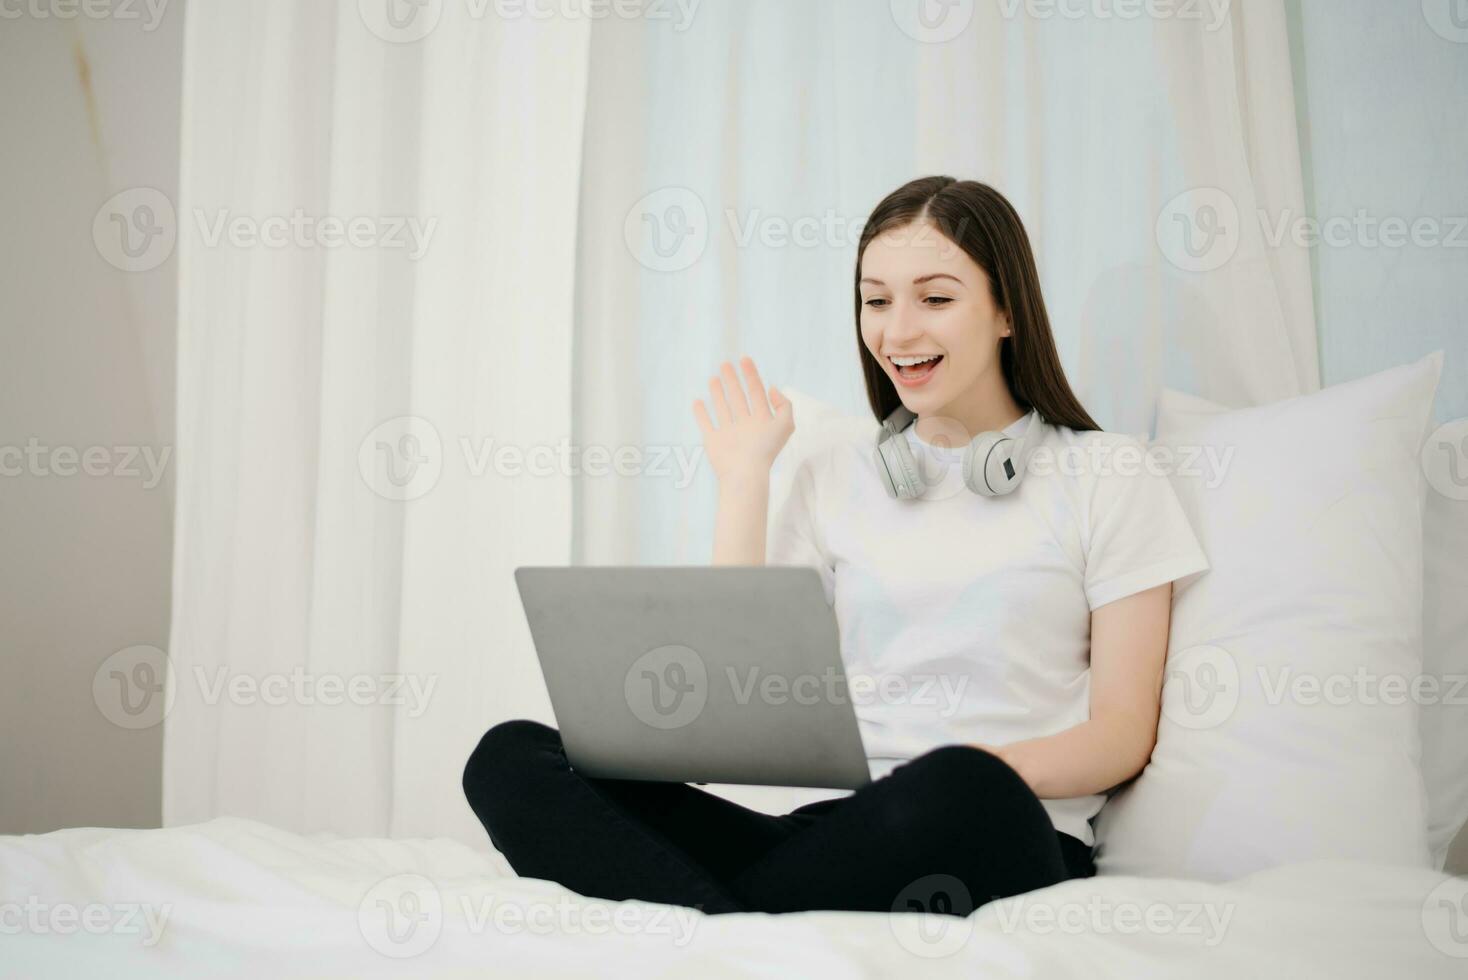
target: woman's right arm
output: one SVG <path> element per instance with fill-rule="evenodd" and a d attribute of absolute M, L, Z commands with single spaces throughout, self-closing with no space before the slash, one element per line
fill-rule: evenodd
<path fill-rule="evenodd" d="M 704 439 L 705 452 L 719 482 L 712 565 L 761 565 L 765 563 L 770 471 L 774 460 L 794 430 L 793 405 L 772 385 L 767 395 L 753 360 L 745 356 L 740 361 L 748 394 L 730 362 L 722 363 L 720 374 L 710 378 L 709 391 L 717 428 L 701 400 L 694 400 L 693 410 Z"/>

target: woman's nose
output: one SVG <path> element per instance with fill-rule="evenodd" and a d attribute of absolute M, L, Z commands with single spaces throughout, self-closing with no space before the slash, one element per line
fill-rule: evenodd
<path fill-rule="evenodd" d="M 915 339 L 920 336 L 922 332 L 916 321 L 912 311 L 899 307 L 888 322 L 886 327 L 887 339 L 896 344 Z"/>

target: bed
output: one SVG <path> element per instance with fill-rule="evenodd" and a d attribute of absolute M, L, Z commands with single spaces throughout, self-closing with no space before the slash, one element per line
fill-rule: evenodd
<path fill-rule="evenodd" d="M 447 837 L 372 839 L 298 833 L 236 815 L 158 830 L 76 829 L 0 838 L 0 976 L 582 976 L 744 976 L 1189 977 L 1468 978 L 1468 878 L 1443 873 L 1450 843 L 1468 816 L 1468 751 L 1461 700 L 1385 698 L 1389 679 L 1468 677 L 1468 609 L 1462 602 L 1468 533 L 1456 487 L 1418 467 L 1422 436 L 1442 366 L 1440 354 L 1276 405 L 1232 410 L 1173 392 L 1160 401 L 1157 446 L 1241 448 L 1220 485 L 1180 479 L 1176 485 L 1215 567 L 1175 595 L 1157 744 L 1146 770 L 1109 800 L 1096 825 L 1100 875 L 989 903 L 967 918 L 906 912 L 707 915 L 679 907 L 585 899 L 552 882 L 518 878 L 491 848 Z M 1382 685 L 1322 704 L 1314 696 L 1275 697 L 1259 678 L 1281 665 L 1329 690 L 1338 678 L 1375 677 Z M 1188 691 L 1204 689 L 1204 666 L 1225 679 L 1194 709 Z"/>
<path fill-rule="evenodd" d="M 550 882 L 517 878 L 496 854 L 447 839 L 349 839 L 326 835 L 302 836 L 236 817 L 162 830 L 76 829 L 0 839 L 0 974 L 7 976 L 529 976 L 818 976 L 1149 977 L 1234 978 L 1246 976 L 1455 978 L 1468 977 L 1468 881 L 1429 870 L 1337 859 L 1280 866 L 1224 884 L 1121 876 L 1077 880 L 986 905 L 968 919 L 918 914 L 828 913 L 711 916 L 671 906 L 586 899 Z"/>

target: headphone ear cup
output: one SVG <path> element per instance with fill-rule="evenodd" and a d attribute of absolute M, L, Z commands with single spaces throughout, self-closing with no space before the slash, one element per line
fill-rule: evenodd
<path fill-rule="evenodd" d="M 921 497 L 926 488 L 915 459 L 904 436 L 900 432 L 879 444 L 875 452 L 878 471 L 889 496 L 898 499 L 912 499 Z"/>
<path fill-rule="evenodd" d="M 1017 444 L 1013 438 L 1000 432 L 984 432 L 972 440 L 963 458 L 963 474 L 965 485 L 974 493 L 989 497 L 1007 494 L 1017 485 L 1019 475 L 1012 460 L 1013 452 Z"/>

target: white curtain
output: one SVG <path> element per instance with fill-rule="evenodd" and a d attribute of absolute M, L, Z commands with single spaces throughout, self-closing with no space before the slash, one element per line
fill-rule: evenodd
<path fill-rule="evenodd" d="M 422 4 L 442 20 L 423 39 L 384 41 L 363 25 L 370 3 L 234 5 L 204 0 L 189 7 L 182 173 L 179 509 L 172 650 L 176 696 L 166 724 L 165 818 L 170 824 L 234 813 L 296 829 L 484 838 L 459 796 L 458 773 L 478 731 L 504 717 L 550 718 L 509 571 L 517 564 L 707 562 L 714 490 L 689 407 L 719 360 L 749 352 L 770 378 L 853 415 L 863 414 L 850 286 L 861 221 L 884 194 L 912 177 L 936 172 L 991 182 L 1012 198 L 1030 228 L 1064 365 L 1083 401 L 1105 428 L 1146 432 L 1163 383 L 1234 405 L 1266 401 L 1318 388 L 1308 261 L 1303 250 L 1267 244 L 1258 217 L 1303 214 L 1284 12 L 1278 0 L 1175 6 L 1198 16 L 1099 18 L 1087 4 L 706 0 L 693 6 L 653 5 L 645 17 L 474 18 L 475 5 Z M 412 214 L 439 224 L 422 259 L 386 249 L 265 249 L 206 243 L 188 228 L 190 208 L 272 214 L 298 206 L 332 215 Z M 424 705 L 267 704 L 211 694 L 221 670 L 256 678 L 300 669 L 320 675 L 399 675 L 435 689 Z M 487 439 L 522 447 L 569 444 L 581 475 L 477 474 Z"/>
<path fill-rule="evenodd" d="M 689 407 L 721 359 L 749 352 L 770 379 L 852 415 L 869 415 L 860 381 L 851 296 L 856 240 L 865 217 L 883 195 L 916 176 L 939 173 L 991 183 L 1013 200 L 1030 231 L 1063 364 L 1083 403 L 1107 430 L 1151 432 L 1156 394 L 1164 383 L 1236 406 L 1270 401 L 1319 388 L 1308 253 L 1290 240 L 1269 244 L 1263 231 L 1304 213 L 1285 14 L 1280 0 L 1170 5 L 899 0 L 874 3 L 709 0 L 685 32 L 624 22 L 599 29 L 593 49 L 578 284 L 578 432 L 590 442 L 696 449 L 700 438 Z M 578 499 L 578 558 L 593 562 L 706 562 L 711 545 L 715 482 L 704 466 L 693 481 L 659 472 L 601 481 Z M 1174 16 L 1099 17 L 1097 10 L 1145 11 L 1153 6 Z"/>
<path fill-rule="evenodd" d="M 464 760 L 489 722 L 511 716 L 550 717 L 510 574 L 517 564 L 563 564 L 570 559 L 571 478 L 539 457 L 496 464 L 500 447 L 555 447 L 570 436 L 574 244 L 589 22 L 476 17 L 458 4 L 417 7 L 439 18 L 416 40 L 406 4 L 396 20 L 369 19 L 386 5 L 202 0 L 190 4 L 187 29 L 180 212 L 179 478 L 172 657 L 174 699 L 165 723 L 165 821 L 170 825 L 235 814 L 302 831 L 483 838 L 458 789 Z M 301 213 L 285 244 L 250 244 L 249 230 Z M 314 218 L 359 219 L 355 243 L 329 228 Z M 215 237 L 221 214 L 243 230 Z M 415 219 L 417 239 L 393 220 Z"/>

